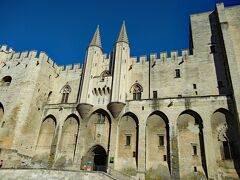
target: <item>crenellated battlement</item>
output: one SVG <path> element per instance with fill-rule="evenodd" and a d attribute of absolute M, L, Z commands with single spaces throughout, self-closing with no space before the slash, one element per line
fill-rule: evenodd
<path fill-rule="evenodd" d="M 145 62 L 149 62 L 149 61 L 153 63 L 160 62 L 166 62 L 183 61 L 181 60 L 187 61 L 191 58 L 188 49 L 183 49 L 180 54 L 177 50 L 170 51 L 170 53 L 166 52 L 160 52 L 159 55 L 156 53 L 150 53 L 150 55 L 149 56 L 145 55 L 141 55 L 139 58 L 134 56 L 132 57 L 131 58 L 132 64 L 145 64 Z"/>
<path fill-rule="evenodd" d="M 34 61 L 37 63 L 35 64 L 40 64 L 43 62 L 47 62 L 51 67 L 55 69 L 55 71 L 59 73 L 64 72 L 80 72 L 82 68 L 80 64 L 71 64 L 64 66 L 60 66 L 56 64 L 52 58 L 48 56 L 46 52 L 42 51 L 38 52 L 37 50 L 33 50 L 20 52 L 14 52 L 12 48 L 8 48 L 7 45 L 4 45 L 0 46 L 0 51 L 2 51 L 6 53 L 10 53 L 12 54 L 10 58 L 7 58 L 5 62 L 12 61 L 14 61 L 18 63 L 30 61 Z"/>
<path fill-rule="evenodd" d="M 6 45 L 0 45 L 0 52 L 10 53 L 14 53 L 14 52 L 13 48 L 9 47 Z"/>

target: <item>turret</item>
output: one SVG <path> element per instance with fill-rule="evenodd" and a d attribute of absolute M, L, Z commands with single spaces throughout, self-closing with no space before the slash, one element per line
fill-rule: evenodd
<path fill-rule="evenodd" d="M 123 22 L 121 29 L 114 47 L 114 55 L 112 72 L 113 76 L 112 87 L 112 91 L 111 102 L 122 102 L 124 103 L 126 98 L 127 78 L 128 74 L 127 73 L 127 69 L 129 68 L 130 64 L 130 49 L 129 42 L 126 29 L 125 22 Z"/>
<path fill-rule="evenodd" d="M 103 60 L 103 56 L 102 49 L 100 33 L 99 26 L 97 26 L 97 28 L 89 45 L 87 49 L 85 61 L 84 66 L 82 84 L 80 98 L 80 102 L 83 103 L 92 103 L 92 97 L 90 96 L 94 96 L 89 92 L 92 92 L 93 86 L 92 80 L 94 76 L 96 76 L 99 74 L 97 66 L 98 62 Z"/>

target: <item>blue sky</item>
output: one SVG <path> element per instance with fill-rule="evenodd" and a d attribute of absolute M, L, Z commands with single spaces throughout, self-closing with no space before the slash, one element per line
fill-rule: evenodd
<path fill-rule="evenodd" d="M 121 26 L 123 20 L 125 20 L 129 38 L 131 45 L 131 56 L 148 55 L 153 52 L 167 51 L 186 48 L 189 48 L 189 14 L 198 13 L 213 10 L 216 2 L 224 2 L 226 6 L 240 4 L 240 0 L 123 0 L 119 1 L 107 0 L 89 0 L 91 1 L 76 0 L 0 0 L 1 23 L 0 30 L 0 44 L 7 44 L 16 51 L 32 50 L 45 51 L 58 64 L 62 64 L 83 63 L 86 49 L 98 24 L 100 25 L 103 48 L 104 52 L 108 53 L 112 50 Z"/>

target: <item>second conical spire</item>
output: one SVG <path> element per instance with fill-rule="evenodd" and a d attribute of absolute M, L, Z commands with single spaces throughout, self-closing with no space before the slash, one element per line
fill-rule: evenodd
<path fill-rule="evenodd" d="M 125 24 L 125 22 L 124 20 L 121 28 L 121 30 L 118 37 L 117 42 L 124 42 L 129 43 L 128 37 Z"/>
<path fill-rule="evenodd" d="M 89 46 L 96 46 L 102 49 L 101 39 L 100 34 L 99 25 L 98 25 L 93 37 L 91 41 Z"/>

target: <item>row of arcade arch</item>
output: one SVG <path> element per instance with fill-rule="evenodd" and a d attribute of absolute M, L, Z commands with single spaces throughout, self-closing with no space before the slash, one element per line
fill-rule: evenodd
<path fill-rule="evenodd" d="M 150 114 L 146 122 L 146 169 L 162 167 L 169 170 L 169 176 L 171 173 L 171 161 L 176 161 L 180 172 L 180 176 L 188 175 L 186 170 L 191 170 L 197 172 L 202 172 L 206 176 L 208 175 L 206 159 L 206 152 L 205 141 L 212 141 L 217 162 L 218 161 L 225 160 L 229 160 L 233 161 L 239 157 L 238 147 L 239 145 L 237 125 L 231 112 L 225 109 L 218 109 L 213 114 L 211 119 L 212 139 L 204 139 L 203 128 L 203 120 L 197 112 L 191 110 L 187 110 L 181 113 L 177 119 L 176 132 L 175 138 L 170 137 L 169 119 L 162 111 L 156 111 Z M 122 169 L 127 166 L 137 170 L 138 166 L 139 140 L 139 122 L 137 116 L 130 112 L 123 115 L 120 119 L 117 126 L 112 127 L 111 118 L 105 110 L 99 109 L 90 115 L 87 119 L 81 122 L 81 126 L 86 127 L 79 131 L 80 121 L 76 115 L 70 115 L 65 121 L 63 125 L 57 152 L 69 159 L 75 160 L 77 145 L 78 141 L 83 142 L 86 151 L 83 157 L 82 161 L 87 161 L 91 160 L 95 166 L 108 166 L 109 154 L 111 138 L 116 138 L 116 148 L 114 161 L 116 169 Z M 55 134 L 57 122 L 54 116 L 50 115 L 43 120 L 40 131 L 36 148 L 36 153 L 46 153 L 50 154 L 56 147 L 57 143 Z M 170 158 L 170 152 L 177 152 L 176 159 Z M 112 128 L 117 128 L 116 135 L 111 134 Z M 172 151 L 171 148 L 177 148 Z"/>

